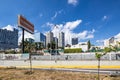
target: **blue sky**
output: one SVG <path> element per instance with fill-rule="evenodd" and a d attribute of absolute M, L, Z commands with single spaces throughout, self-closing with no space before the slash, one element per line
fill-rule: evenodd
<path fill-rule="evenodd" d="M 29 21 L 33 23 L 35 27 L 35 31 L 44 33 L 51 30 L 52 31 L 55 33 L 57 33 L 60 31 L 62 31 L 66 33 L 66 43 L 70 43 L 70 38 L 73 37 L 78 37 L 79 39 L 79 41 L 84 41 L 91 40 L 92 43 L 96 45 L 98 45 L 101 43 L 97 43 L 102 41 L 105 39 L 109 38 L 118 34 L 119 32 L 120 34 L 120 0 L 33 0 L 0 0 L 0 28 L 5 27 L 8 25 L 14 26 L 17 25 L 17 15 L 20 14 L 21 14 L 26 17 Z M 57 25 L 57 28 L 52 26 Z"/>

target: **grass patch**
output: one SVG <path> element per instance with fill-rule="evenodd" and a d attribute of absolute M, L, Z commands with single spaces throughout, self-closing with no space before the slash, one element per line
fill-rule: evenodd
<path fill-rule="evenodd" d="M 28 69 L 15 69 L 11 68 L 13 69 L 9 68 L 11 69 L 0 69 L 0 80 L 97 80 L 97 74 L 93 73 L 86 73 L 88 74 L 81 72 L 77 72 L 65 71 L 61 71 L 45 70 L 37 70 L 31 71 L 33 72 L 26 70 Z M 99 80 L 120 80 L 120 77 L 111 77 L 108 75 L 100 74 L 100 78 L 102 78 Z"/>
<path fill-rule="evenodd" d="M 25 71 L 24 74 L 26 75 L 30 75 L 34 73 L 33 71 Z"/>
<path fill-rule="evenodd" d="M 16 69 L 16 67 L 12 66 L 8 67 L 4 68 L 6 69 Z"/>

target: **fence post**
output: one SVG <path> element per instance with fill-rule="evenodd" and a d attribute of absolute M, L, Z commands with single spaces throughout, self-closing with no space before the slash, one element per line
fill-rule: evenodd
<path fill-rule="evenodd" d="M 111 53 L 109 53 L 109 60 L 111 61 L 112 60 Z"/>

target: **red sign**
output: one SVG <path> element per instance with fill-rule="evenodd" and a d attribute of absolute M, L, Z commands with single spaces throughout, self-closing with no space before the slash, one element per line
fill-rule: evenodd
<path fill-rule="evenodd" d="M 26 19 L 22 16 L 20 15 L 18 15 L 18 27 L 24 28 L 26 30 L 31 33 L 34 33 L 34 25 L 31 23 Z"/>

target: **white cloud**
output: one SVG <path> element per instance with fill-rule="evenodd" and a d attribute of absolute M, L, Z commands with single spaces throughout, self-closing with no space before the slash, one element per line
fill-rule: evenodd
<path fill-rule="evenodd" d="M 53 20 L 57 17 L 58 13 L 56 11 L 53 17 L 50 18 Z"/>
<path fill-rule="evenodd" d="M 100 40 L 96 40 L 97 45 L 101 46 L 105 44 L 104 43 L 106 39 L 102 39 Z"/>
<path fill-rule="evenodd" d="M 78 0 L 68 0 L 68 4 L 70 4 L 76 6 L 78 2 Z"/>
<path fill-rule="evenodd" d="M 105 41 L 103 40 L 96 40 L 97 43 L 103 43 Z"/>
<path fill-rule="evenodd" d="M 102 20 L 104 21 L 108 19 L 108 16 L 103 16 Z"/>
<path fill-rule="evenodd" d="M 39 31 L 37 30 L 33 31 L 36 33 Z"/>
<path fill-rule="evenodd" d="M 74 34 L 73 37 L 78 37 L 80 41 L 81 40 L 82 40 L 94 38 L 94 34 L 95 30 L 94 29 L 91 31 L 84 30 L 83 32 L 77 33 Z"/>
<path fill-rule="evenodd" d="M 60 14 L 61 14 L 63 10 L 62 9 L 60 10 L 55 12 L 54 16 L 50 18 L 53 20 Z"/>
<path fill-rule="evenodd" d="M 118 33 L 118 34 L 113 37 L 117 38 L 120 38 L 120 33 Z"/>
<path fill-rule="evenodd" d="M 47 21 L 46 26 L 49 26 L 53 28 L 54 26 L 55 25 L 49 22 L 48 23 Z"/>
<path fill-rule="evenodd" d="M 30 38 L 34 39 L 34 35 L 29 33 L 26 31 L 24 32 L 25 36 L 24 34 L 24 39 L 29 38 Z M 19 31 L 20 36 L 19 36 L 18 40 L 19 44 L 22 40 L 22 31 Z"/>
<path fill-rule="evenodd" d="M 65 44 L 71 44 L 71 38 L 76 37 L 80 38 L 79 39 L 79 40 L 83 40 L 87 39 L 94 38 L 94 34 L 95 30 L 94 29 L 90 31 L 85 30 L 85 31 L 77 33 L 74 33 L 73 30 L 79 26 L 82 22 L 82 20 L 77 20 L 75 21 L 67 22 L 64 24 L 58 24 L 56 25 L 48 22 L 47 25 L 48 26 L 52 27 L 51 28 L 52 33 L 53 32 L 55 37 L 58 37 L 59 32 L 61 32 L 61 31 L 65 33 Z"/>
<path fill-rule="evenodd" d="M 75 28 L 83 21 L 81 20 L 75 20 L 77 21 L 67 22 L 64 26 L 64 28 L 67 29 L 73 30 Z"/>
<path fill-rule="evenodd" d="M 11 31 L 15 31 L 14 30 L 15 27 L 11 25 L 6 25 L 8 26 L 1 28 L 4 29 Z"/>

